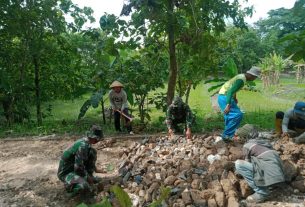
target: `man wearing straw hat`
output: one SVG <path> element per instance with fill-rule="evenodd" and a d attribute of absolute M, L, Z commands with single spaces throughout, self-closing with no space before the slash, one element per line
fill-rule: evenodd
<path fill-rule="evenodd" d="M 218 99 L 218 103 L 220 108 L 224 115 L 225 126 L 224 131 L 221 138 L 225 141 L 230 141 L 234 140 L 235 136 L 234 135 L 236 130 L 240 124 L 242 119 L 243 115 L 238 106 L 237 105 L 238 102 L 236 97 L 236 93 L 243 88 L 247 81 L 252 81 L 256 79 L 256 78 L 260 76 L 260 69 L 254 66 L 245 73 L 237 75 L 225 83 L 221 88 L 219 92 Z"/>
<path fill-rule="evenodd" d="M 110 86 L 111 89 L 109 93 L 109 99 L 111 106 L 112 109 L 114 113 L 114 118 L 115 130 L 118 132 L 122 132 L 120 124 L 121 116 L 124 116 L 126 123 L 126 128 L 129 134 L 133 134 L 131 123 L 131 119 L 128 110 L 127 95 L 123 88 L 123 84 L 118 81 L 114 81 Z"/>

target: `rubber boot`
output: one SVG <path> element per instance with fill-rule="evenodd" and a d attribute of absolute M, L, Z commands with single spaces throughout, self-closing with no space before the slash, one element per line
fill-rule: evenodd
<path fill-rule="evenodd" d="M 282 119 L 275 119 L 275 131 L 276 135 L 280 136 L 282 133 Z"/>

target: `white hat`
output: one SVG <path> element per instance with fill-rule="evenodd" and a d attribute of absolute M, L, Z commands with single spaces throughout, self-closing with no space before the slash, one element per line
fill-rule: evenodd
<path fill-rule="evenodd" d="M 118 81 L 114 81 L 110 86 L 110 88 L 118 87 L 122 87 L 123 88 L 124 87 L 123 84 Z"/>
<path fill-rule="evenodd" d="M 251 69 L 246 72 L 247 73 L 257 77 L 260 77 L 261 71 L 259 67 L 253 66 L 252 65 Z"/>

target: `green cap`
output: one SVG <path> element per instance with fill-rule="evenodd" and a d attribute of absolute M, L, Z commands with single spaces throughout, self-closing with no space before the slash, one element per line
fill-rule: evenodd
<path fill-rule="evenodd" d="M 98 140 L 100 140 L 104 137 L 103 134 L 101 127 L 97 126 L 98 125 L 93 125 L 90 130 L 90 131 L 87 132 L 87 137 L 90 138 Z"/>
<path fill-rule="evenodd" d="M 175 96 L 172 102 L 172 105 L 176 107 L 178 107 L 184 104 L 183 103 L 183 102 L 181 97 L 177 96 Z"/>

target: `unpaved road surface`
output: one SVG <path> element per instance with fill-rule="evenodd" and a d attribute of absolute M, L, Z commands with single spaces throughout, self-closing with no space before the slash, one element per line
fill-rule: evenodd
<path fill-rule="evenodd" d="M 73 143 L 75 139 L 65 139 L 61 140 L 48 140 L 14 141 L 0 141 L 0 207 L 39 206 L 75 206 L 78 201 L 70 200 L 65 192 L 63 184 L 58 179 L 56 175 L 57 173 L 58 163 L 63 150 Z M 125 145 L 127 146 L 134 141 L 124 140 L 112 145 L 111 149 L 105 148 L 102 143 L 99 143 L 95 146 L 98 150 L 98 155 L 97 166 L 103 167 L 110 164 L 115 167 L 119 159 L 119 152 L 124 149 Z M 100 174 L 101 177 L 110 176 L 117 173 L 115 168 L 110 174 Z"/>

